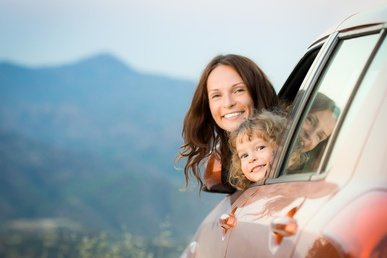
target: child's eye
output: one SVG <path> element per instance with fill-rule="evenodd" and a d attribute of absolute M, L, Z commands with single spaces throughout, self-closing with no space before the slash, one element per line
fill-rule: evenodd
<path fill-rule="evenodd" d="M 244 153 L 240 155 L 240 159 L 243 159 L 248 157 L 248 154 L 246 153 Z"/>
<path fill-rule="evenodd" d="M 258 145 L 256 148 L 256 150 L 262 150 L 267 147 L 264 145 Z"/>

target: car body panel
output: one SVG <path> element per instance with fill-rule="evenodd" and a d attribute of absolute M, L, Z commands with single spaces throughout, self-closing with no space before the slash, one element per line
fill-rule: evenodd
<path fill-rule="evenodd" d="M 384 26 L 385 22 L 385 18 L 387 15 L 387 11 L 386 5 L 381 5 L 380 7 L 374 8 L 353 14 L 349 16 L 335 25 L 330 28 L 323 33 L 319 35 L 317 39 L 312 43 L 312 45 L 320 41 L 335 32 L 348 30 L 351 28 L 378 25 L 378 24 Z"/>
<path fill-rule="evenodd" d="M 313 214 L 317 211 L 319 207 L 331 197 L 337 190 L 337 186 L 323 181 L 317 182 L 293 182 L 285 184 L 276 184 L 253 187 L 246 191 L 251 196 L 243 203 L 239 203 L 238 210 L 236 214 L 238 221 L 238 225 L 230 230 L 230 241 L 226 257 L 251 257 L 251 254 L 258 254 L 262 257 L 283 257 L 292 253 L 299 231 Z M 297 229 L 294 235 L 283 238 L 280 242 L 276 240 L 276 236 L 270 229 L 270 224 L 278 217 L 286 218 L 293 209 L 294 211 L 292 217 L 296 219 Z M 241 250 L 241 246 L 246 247 Z"/>
<path fill-rule="evenodd" d="M 380 74 L 378 79 L 376 79 L 375 86 L 368 94 L 368 98 L 364 99 L 352 113 L 358 114 L 356 117 L 357 121 L 353 121 L 348 127 L 352 129 L 351 131 L 346 133 L 343 142 L 348 143 L 340 145 L 340 149 L 335 150 L 338 155 L 333 162 L 336 166 L 327 174 L 326 181 L 331 180 L 347 182 L 337 194 L 324 208 L 322 205 L 321 209 L 309 223 L 307 233 L 303 233 L 299 240 L 302 245 L 298 244 L 294 257 L 305 257 L 306 253 L 312 252 L 309 248 L 313 245 L 312 241 L 319 235 L 329 234 L 323 230 L 329 225 L 332 220 L 340 214 L 348 205 L 369 192 L 376 191 L 386 192 L 387 180 L 387 164 L 386 160 L 387 156 L 386 133 L 387 123 L 386 119 L 387 109 L 387 88 L 385 84 L 387 80 L 387 72 Z M 387 220 L 383 218 L 384 224 L 379 225 L 379 229 L 387 235 Z M 343 176 L 348 174 L 348 164 L 354 164 L 350 178 L 344 180 Z M 387 206 L 387 199 L 380 200 L 380 207 L 386 212 Z M 336 225 L 344 222 L 351 217 L 347 216 L 342 219 L 338 217 Z M 372 221 L 365 221 L 364 223 L 372 227 Z M 363 207 L 357 211 L 359 213 L 367 207 Z M 376 214 L 382 211 L 376 210 L 372 212 Z M 353 230 L 345 233 L 354 234 Z M 382 70 L 387 71 L 387 66 Z M 372 116 L 369 114 L 377 114 Z"/>

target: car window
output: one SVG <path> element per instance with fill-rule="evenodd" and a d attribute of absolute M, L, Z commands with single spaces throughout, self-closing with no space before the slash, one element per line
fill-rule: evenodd
<path fill-rule="evenodd" d="M 312 172 L 316 172 L 320 166 L 320 162 L 328 142 L 337 125 L 343 110 L 351 95 L 352 91 L 366 64 L 379 38 L 379 33 L 370 35 L 341 39 L 338 43 L 333 53 L 317 83 L 315 88 L 310 97 L 299 122 L 289 149 L 286 159 L 286 165 L 281 174 L 285 175 Z M 297 94 L 304 95 L 302 91 Z"/>
<path fill-rule="evenodd" d="M 351 133 L 352 128 L 359 128 L 356 132 L 356 138 L 363 140 L 358 140 L 356 144 L 362 144 L 367 137 L 368 132 L 365 128 L 372 125 L 366 125 L 357 117 L 368 116 L 372 119 L 373 110 L 377 109 L 377 105 L 383 97 L 382 89 L 376 89 L 379 82 L 380 88 L 385 88 L 385 80 L 383 80 L 383 68 L 385 71 L 387 64 L 387 42 L 386 35 L 384 35 L 384 40 L 381 44 L 379 49 L 376 54 L 366 73 L 346 115 L 346 119 L 340 129 L 340 134 L 335 141 L 336 146 L 330 155 L 330 159 L 325 166 L 327 168 L 331 167 L 337 160 L 341 151 L 343 151 L 341 146 L 347 145 L 350 138 L 354 137 Z M 352 163 L 355 164 L 356 156 L 352 153 L 346 152 L 346 156 L 355 159 Z M 352 140 L 351 145 L 354 150 L 358 150 L 362 146 L 356 145 Z M 385 155 L 382 153 L 373 153 L 374 156 L 379 155 Z M 367 170 L 367 176 L 369 176 L 371 171 Z M 374 101 L 369 101 L 370 98 Z"/>
<path fill-rule="evenodd" d="M 285 103 L 291 103 L 293 102 L 298 91 L 300 87 L 318 54 L 321 49 L 321 45 L 311 50 L 303 56 L 291 73 L 281 89 L 278 94 L 279 98 Z"/>

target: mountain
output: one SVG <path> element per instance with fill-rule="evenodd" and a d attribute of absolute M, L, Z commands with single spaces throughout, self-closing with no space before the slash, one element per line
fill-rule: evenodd
<path fill-rule="evenodd" d="M 181 144 L 181 128 L 184 115 L 190 103 L 194 87 L 194 82 L 138 72 L 110 54 L 100 54 L 69 64 L 53 67 L 32 68 L 10 63 L 0 63 L 0 216 L 1 226 L 9 225 L 12 221 L 45 218 L 65 218 L 78 228 L 116 232 L 125 227 L 133 234 L 149 237 L 158 233 L 162 223 L 168 220 L 172 234 L 177 238 L 189 239 L 199 222 L 222 196 L 202 194 L 200 199 L 197 192 L 180 192 L 184 182 L 183 174 L 174 168 L 174 160 Z"/>
<path fill-rule="evenodd" d="M 0 64 L 0 115 L 1 127 L 6 130 L 18 132 L 25 136 L 58 147 L 74 150 L 88 150 L 120 158 L 124 156 L 128 158 L 132 157 L 133 162 L 146 158 L 157 159 L 163 169 L 170 168 L 177 150 L 181 143 L 181 126 L 184 113 L 190 102 L 194 86 L 193 82 L 174 79 L 156 75 L 150 75 L 137 72 L 110 55 L 103 54 L 85 59 L 73 64 L 58 67 L 38 68 L 33 69 L 5 63 Z"/>

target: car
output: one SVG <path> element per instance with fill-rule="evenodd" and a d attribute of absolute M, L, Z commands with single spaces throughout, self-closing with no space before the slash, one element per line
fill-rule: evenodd
<path fill-rule="evenodd" d="M 246 190 L 227 195 L 215 207 L 202 222 L 192 240 L 181 254 L 182 258 L 253 257 L 387 257 L 387 72 L 387 5 L 373 10 L 358 13 L 349 17 L 322 35 L 310 45 L 285 82 L 278 94 L 281 99 L 292 104 L 288 113 L 289 125 L 286 129 L 281 146 L 277 152 L 271 172 L 267 179 L 262 182 L 252 184 Z M 294 169 L 290 164 L 292 155 L 307 145 L 306 138 L 313 137 L 304 130 L 307 124 L 317 127 L 318 121 L 322 127 L 319 133 L 313 134 L 316 140 L 306 152 L 307 161 Z M 322 95 L 327 97 L 335 103 L 330 118 L 335 117 L 331 124 L 326 118 L 316 119 L 313 109 L 319 103 L 318 98 Z"/>

